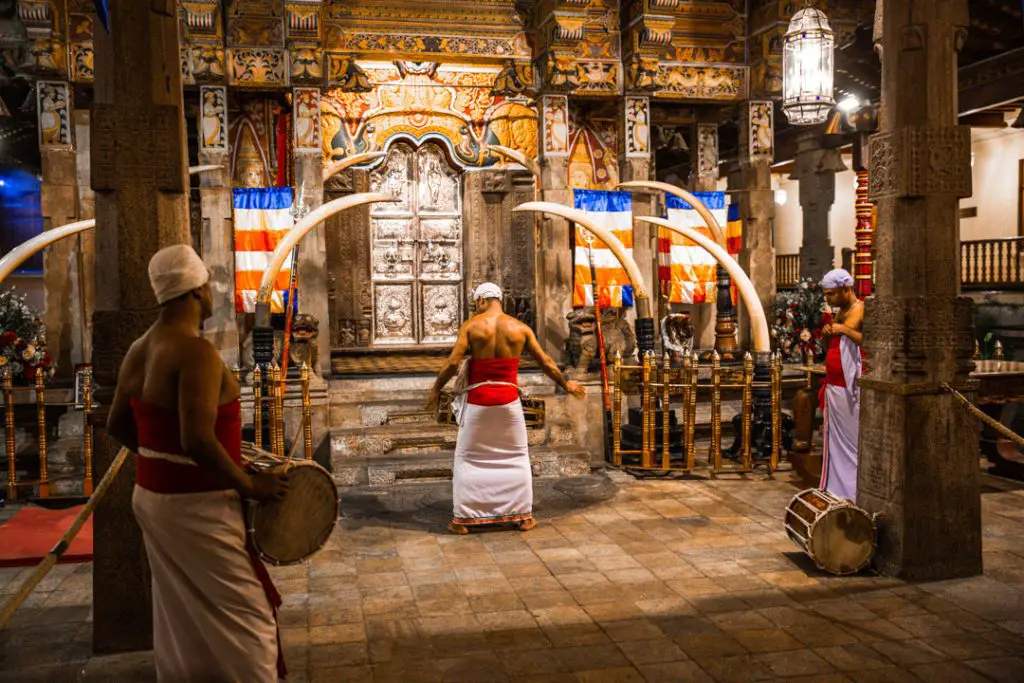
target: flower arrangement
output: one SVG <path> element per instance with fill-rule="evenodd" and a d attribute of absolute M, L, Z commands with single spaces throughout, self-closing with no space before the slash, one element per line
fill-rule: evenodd
<path fill-rule="evenodd" d="M 25 303 L 25 297 L 18 294 L 12 289 L 0 289 L 0 373 L 9 373 L 15 382 L 33 383 L 37 372 L 42 371 L 52 376 L 54 370 L 52 360 L 46 351 L 45 334 L 45 327 L 37 312 Z"/>
<path fill-rule="evenodd" d="M 775 303 L 776 318 L 771 330 L 771 334 L 776 343 L 776 347 L 782 354 L 783 360 L 789 362 L 818 362 L 823 360 L 825 351 L 823 346 L 821 329 L 824 323 L 823 317 L 828 311 L 820 284 L 811 279 L 802 279 L 793 290 L 780 291 L 777 295 Z"/>

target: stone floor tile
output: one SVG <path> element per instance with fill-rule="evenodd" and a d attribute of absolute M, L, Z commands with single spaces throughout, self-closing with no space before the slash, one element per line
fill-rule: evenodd
<path fill-rule="evenodd" d="M 535 649 L 531 650 L 498 653 L 497 656 L 506 674 L 512 677 L 518 677 L 530 675 L 569 672 L 568 668 L 552 649 Z"/>
<path fill-rule="evenodd" d="M 620 643 L 631 641 L 664 638 L 665 634 L 650 620 L 644 618 L 621 621 L 601 621 L 601 626 L 613 642 Z"/>
<path fill-rule="evenodd" d="M 524 602 L 513 592 L 506 593 L 494 593 L 486 595 L 472 596 L 468 598 L 471 609 L 475 612 L 494 612 L 515 610 L 524 608 Z"/>
<path fill-rule="evenodd" d="M 483 613 L 477 613 L 476 618 L 485 631 L 504 631 L 518 629 L 537 629 L 537 623 L 532 614 L 525 610 L 514 610 L 510 611 Z"/>
<path fill-rule="evenodd" d="M 643 610 L 633 602 L 624 600 L 613 602 L 606 602 L 582 606 L 594 621 L 599 622 L 614 622 L 635 619 L 643 616 Z"/>
<path fill-rule="evenodd" d="M 773 628 L 773 624 L 763 616 L 754 611 L 734 611 L 715 615 L 710 617 L 710 621 L 724 631 L 728 632 L 743 631 L 762 629 L 769 629 Z"/>
<path fill-rule="evenodd" d="M 581 683 L 643 683 L 644 679 L 638 671 L 631 667 L 619 667 L 585 671 L 575 673 L 576 679 Z"/>
<path fill-rule="evenodd" d="M 648 616 L 669 617 L 689 615 L 695 615 L 697 612 L 696 608 L 687 600 L 678 596 L 671 597 L 636 600 L 635 603 L 642 613 Z"/>
<path fill-rule="evenodd" d="M 1024 656 L 1024 637 L 1001 628 L 995 628 L 988 631 L 978 633 L 977 636 L 993 643 L 1002 649 L 1006 654 L 1014 656 Z"/>
<path fill-rule="evenodd" d="M 733 595 L 724 593 L 693 595 L 686 598 L 694 607 L 698 611 L 706 615 L 714 615 L 729 612 L 744 611 L 748 611 L 749 607 L 745 601 Z"/>
<path fill-rule="evenodd" d="M 723 657 L 748 654 L 748 650 L 735 639 L 720 631 L 714 633 L 705 633 L 678 635 L 673 638 L 674 642 L 691 658 L 701 664 L 718 659 Z"/>
<path fill-rule="evenodd" d="M 308 680 L 312 683 L 364 683 L 373 679 L 373 667 L 366 665 L 361 666 L 329 667 L 319 667 L 312 670 Z M 291 681 L 291 675 L 288 680 Z"/>
<path fill-rule="evenodd" d="M 865 671 L 851 672 L 847 672 L 848 678 L 856 683 L 921 683 L 921 679 L 909 671 L 900 668 L 892 667 L 873 669 Z"/>
<path fill-rule="evenodd" d="M 719 683 L 744 683 L 772 679 L 774 675 L 769 668 L 756 660 L 751 654 L 744 654 L 714 658 L 700 663 L 703 670 Z"/>
<path fill-rule="evenodd" d="M 568 670 L 575 672 L 606 668 L 627 667 L 631 665 L 624 655 L 616 646 L 607 647 L 600 645 L 591 645 L 589 646 L 581 646 L 556 648 L 552 652 Z"/>
<path fill-rule="evenodd" d="M 941 662 L 914 666 L 909 671 L 927 683 L 983 683 L 990 680 L 964 664 L 954 662 Z"/>
<path fill-rule="evenodd" d="M 645 665 L 637 667 L 646 683 L 679 683 L 684 681 L 688 683 L 712 683 L 713 679 L 699 667 L 696 663 L 688 661 L 679 661 Z"/>
<path fill-rule="evenodd" d="M 395 661 L 377 664 L 372 667 L 374 683 L 440 683 L 442 679 L 440 674 L 430 659 L 419 662 Z"/>
<path fill-rule="evenodd" d="M 814 648 L 813 652 L 841 671 L 861 671 L 892 666 L 893 662 L 879 652 L 866 645 L 859 644 L 839 646 Z"/>
<path fill-rule="evenodd" d="M 829 623 L 815 625 L 806 625 L 802 624 L 785 627 L 785 631 L 806 646 L 811 647 L 823 647 L 856 644 L 862 640 L 841 626 Z"/>
<path fill-rule="evenodd" d="M 525 650 L 541 650 L 550 648 L 554 645 L 543 629 L 532 628 L 530 629 L 518 629 L 495 631 L 485 633 L 486 641 L 490 648 L 497 652 L 513 652 Z"/>
<path fill-rule="evenodd" d="M 572 647 L 598 645 L 613 647 L 612 642 L 607 635 L 598 625 L 591 622 L 587 624 L 574 624 L 562 626 L 544 626 L 543 631 L 554 647 Z"/>
<path fill-rule="evenodd" d="M 801 649 L 803 645 L 784 631 L 776 629 L 760 629 L 756 630 L 733 631 L 731 635 L 750 652 L 755 653 L 775 652 Z"/>
<path fill-rule="evenodd" d="M 946 654 L 932 646 L 931 640 L 905 640 L 901 641 L 881 641 L 869 644 L 871 647 L 899 666 L 905 669 L 915 665 L 944 661 L 948 658 Z"/>
<path fill-rule="evenodd" d="M 942 616 L 930 614 L 923 615 L 891 618 L 889 621 L 901 629 L 918 638 L 931 638 L 940 636 L 962 634 L 964 630 L 948 621 Z"/>
<path fill-rule="evenodd" d="M 998 657 L 993 658 L 974 660 L 964 662 L 968 667 L 992 680 L 1001 683 L 1019 683 L 1024 677 L 1024 657 Z"/>
<path fill-rule="evenodd" d="M 886 619 L 877 618 L 872 619 L 853 621 L 839 624 L 838 627 L 861 642 L 871 643 L 879 641 L 896 641 L 912 639 L 913 635 Z"/>
<path fill-rule="evenodd" d="M 634 665 L 639 666 L 649 664 L 672 662 L 680 662 L 688 660 L 688 656 L 672 640 L 662 636 L 644 640 L 628 640 L 618 642 L 618 647 Z"/>
<path fill-rule="evenodd" d="M 311 667 L 361 665 L 369 663 L 369 655 L 366 643 L 351 643 L 347 644 L 335 644 L 309 645 L 309 663 Z"/>
<path fill-rule="evenodd" d="M 809 650 L 798 650 L 794 651 L 765 653 L 755 655 L 753 659 L 768 668 L 775 676 L 787 678 L 828 674 L 836 671 L 833 666 L 814 653 Z"/>
<path fill-rule="evenodd" d="M 521 593 L 519 596 L 526 608 L 532 611 L 557 607 L 572 607 L 578 604 L 571 593 L 563 589 L 559 590 L 546 591 L 535 593 Z"/>
<path fill-rule="evenodd" d="M 701 576 L 700 578 L 691 578 L 672 580 L 666 581 L 666 584 L 673 590 L 683 597 L 688 598 L 705 595 L 719 594 L 727 592 L 725 588 L 719 583 L 712 579 Z"/>
<path fill-rule="evenodd" d="M 512 680 L 515 683 L 577 683 L 577 678 L 571 673 L 551 673 L 549 674 L 540 674 L 517 677 L 513 677 Z"/>

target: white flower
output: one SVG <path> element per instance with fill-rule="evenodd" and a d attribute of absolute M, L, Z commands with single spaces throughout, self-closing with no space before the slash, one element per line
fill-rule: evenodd
<path fill-rule="evenodd" d="M 800 334 L 800 339 L 805 342 L 809 341 L 811 337 L 811 333 L 806 329 L 804 329 Z"/>
<path fill-rule="evenodd" d="M 22 354 L 23 360 L 30 361 L 34 359 L 36 352 L 36 350 L 34 346 L 30 344 L 24 350 Z"/>

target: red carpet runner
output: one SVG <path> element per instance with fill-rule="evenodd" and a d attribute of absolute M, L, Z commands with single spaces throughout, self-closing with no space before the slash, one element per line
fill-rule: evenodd
<path fill-rule="evenodd" d="M 52 510 L 30 505 L 21 509 L 6 522 L 0 525 L 0 567 L 35 566 L 62 537 L 82 509 L 82 505 L 60 510 Z M 91 517 L 60 559 L 59 563 L 87 562 L 93 559 L 93 525 Z"/>

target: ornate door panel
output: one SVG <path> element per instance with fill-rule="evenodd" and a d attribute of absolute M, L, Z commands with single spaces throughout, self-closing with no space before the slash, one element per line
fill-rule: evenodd
<path fill-rule="evenodd" d="M 372 272 L 374 310 L 374 345 L 448 345 L 455 341 L 462 316 L 463 248 L 461 175 L 448 162 L 439 145 L 428 143 L 416 149 L 405 143 L 397 143 L 391 149 L 383 164 L 370 175 L 370 191 L 384 191 L 401 199 L 395 203 L 378 203 L 371 208 Z"/>

